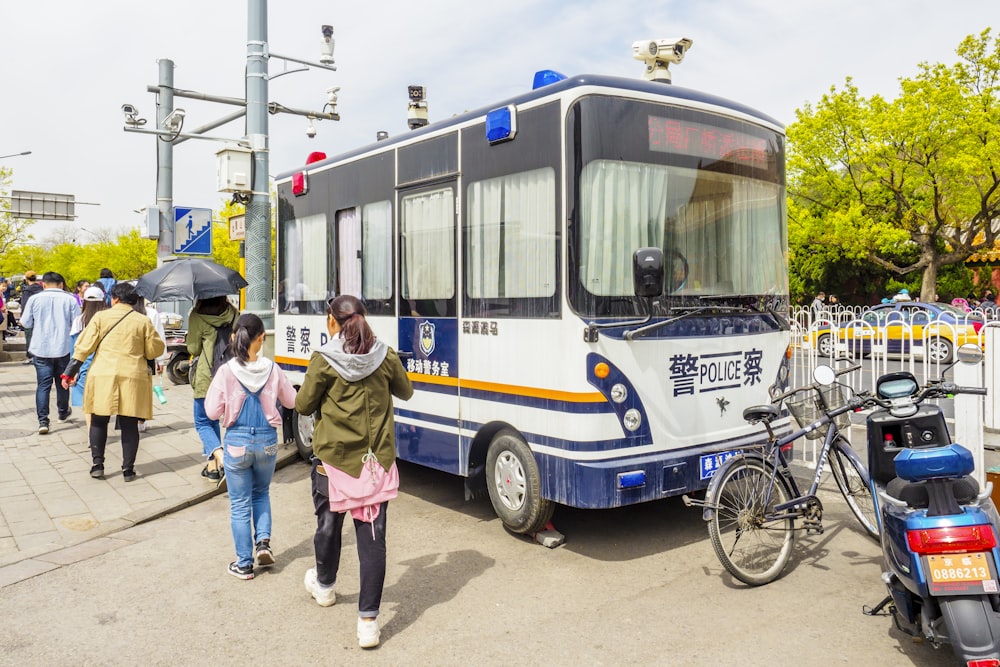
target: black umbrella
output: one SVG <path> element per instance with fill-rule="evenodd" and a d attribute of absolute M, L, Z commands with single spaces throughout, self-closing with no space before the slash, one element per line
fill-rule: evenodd
<path fill-rule="evenodd" d="M 151 301 L 195 300 L 234 294 L 247 285 L 247 281 L 236 271 L 209 260 L 192 258 L 170 261 L 140 277 L 135 287 L 135 292 Z"/>

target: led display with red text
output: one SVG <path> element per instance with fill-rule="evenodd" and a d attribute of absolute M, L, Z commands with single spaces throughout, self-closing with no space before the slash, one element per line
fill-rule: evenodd
<path fill-rule="evenodd" d="M 648 120 L 648 148 L 653 151 L 675 153 L 724 161 L 761 169 L 766 169 L 768 165 L 768 140 L 738 131 L 683 120 L 671 119 L 649 115 Z"/>

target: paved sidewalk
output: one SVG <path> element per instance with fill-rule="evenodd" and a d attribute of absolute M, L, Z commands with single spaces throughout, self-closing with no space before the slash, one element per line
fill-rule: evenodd
<path fill-rule="evenodd" d="M 192 422 L 192 393 L 189 385 L 175 386 L 165 379 L 166 404 L 154 403 L 154 419 L 147 422 L 147 430 L 141 434 L 135 481 L 125 485 L 121 473 L 121 445 L 117 432 L 109 433 L 104 480 L 94 480 L 89 475 L 91 464 L 87 430 L 81 409 L 75 409 L 70 422 L 60 425 L 55 419 L 55 390 L 51 397 L 51 429 L 49 435 L 37 435 L 38 426 L 34 403 L 36 384 L 34 366 L 15 363 L 0 363 L 0 588 L 66 564 L 121 546 L 115 539 L 96 539 L 183 508 L 225 491 L 200 475 L 203 465 L 202 446 Z M 295 444 L 284 444 L 279 451 L 278 467 L 296 459 Z"/>

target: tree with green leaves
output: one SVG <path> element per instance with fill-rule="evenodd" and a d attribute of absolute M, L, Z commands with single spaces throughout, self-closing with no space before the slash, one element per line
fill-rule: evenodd
<path fill-rule="evenodd" d="M 6 256 L 12 250 L 19 245 L 32 240 L 28 230 L 35 220 L 15 218 L 10 214 L 11 201 L 8 197 L 8 188 L 10 184 L 13 171 L 9 168 L 0 167 L 0 257 Z"/>
<path fill-rule="evenodd" d="M 972 253 L 993 247 L 1000 229 L 1000 44 L 988 28 L 978 35 L 965 38 L 956 51 L 961 60 L 953 66 L 923 63 L 914 79 L 900 79 L 901 94 L 892 102 L 877 95 L 865 99 L 849 77 L 841 90 L 834 87 L 816 104 L 797 111 L 797 121 L 788 127 L 789 150 L 788 165 L 790 238 L 794 273 L 807 280 L 823 272 L 822 263 L 833 259 L 850 263 L 868 262 L 900 276 L 921 272 L 920 299 L 932 301 L 938 290 L 938 277 L 943 267 L 963 263 Z"/>

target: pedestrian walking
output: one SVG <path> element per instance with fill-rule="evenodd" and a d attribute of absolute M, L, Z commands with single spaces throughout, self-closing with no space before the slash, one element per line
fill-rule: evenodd
<path fill-rule="evenodd" d="M 230 521 L 237 559 L 229 564 L 228 572 L 235 577 L 248 580 L 254 578 L 254 561 L 261 567 L 271 566 L 275 562 L 271 544 L 272 520 L 269 489 L 275 468 L 278 448 L 277 428 L 283 424 L 279 407 L 292 408 L 295 403 L 295 389 L 282 371 L 261 353 L 265 335 L 264 324 L 257 315 L 242 314 L 234 327 L 232 344 L 235 356 L 219 369 L 212 380 L 205 398 L 205 412 L 208 418 L 219 421 L 226 430 L 224 438 L 224 466 L 230 504 Z"/>
<path fill-rule="evenodd" d="M 148 362 L 163 353 L 164 345 L 149 319 L 135 312 L 133 305 L 138 297 L 129 283 L 118 283 L 111 288 L 112 307 L 96 314 L 77 339 L 70 364 L 62 376 L 63 386 L 67 387 L 74 383 L 80 367 L 90 354 L 94 354 L 84 390 L 83 412 L 91 414 L 89 439 L 93 464 L 90 473 L 92 478 L 103 479 L 106 443 L 111 415 L 118 415 L 123 453 L 122 473 L 125 482 L 131 482 L 137 477 L 134 468 L 139 442 L 138 421 L 152 418 L 152 382 Z"/>
<path fill-rule="evenodd" d="M 194 400 L 193 412 L 195 428 L 203 443 L 203 454 L 208 461 L 201 474 L 212 481 L 220 482 L 224 473 L 224 460 L 221 443 L 219 422 L 208 417 L 205 412 L 205 397 L 213 377 L 213 361 L 219 329 L 233 324 L 239 316 L 238 311 L 230 304 L 225 296 L 197 300 L 188 317 L 188 331 L 185 343 L 192 358 L 198 357 L 190 367 L 189 374 Z"/>
<path fill-rule="evenodd" d="M 818 319 L 825 306 L 825 300 L 826 296 L 824 292 L 818 292 L 811 304 L 812 313 L 814 320 Z"/>
<path fill-rule="evenodd" d="M 102 288 L 105 294 L 105 300 L 106 306 L 110 307 L 112 298 L 111 293 L 112 288 L 117 282 L 112 271 L 108 268 L 102 268 L 99 273 L 99 278 L 94 283 Z"/>
<path fill-rule="evenodd" d="M 78 339 L 80 334 L 85 329 L 96 314 L 106 309 L 103 290 L 96 286 L 91 286 L 85 291 L 82 312 L 75 319 L 71 328 L 71 339 L 74 345 Z M 87 375 L 94 356 L 92 352 L 82 364 L 78 372 L 75 383 L 70 389 L 71 406 L 82 409 L 85 384 Z M 90 414 L 85 412 L 85 420 L 89 429 L 90 419 Z"/>
<path fill-rule="evenodd" d="M 321 607 L 335 604 L 334 586 L 339 568 L 342 528 L 346 512 L 350 512 L 354 522 L 360 569 L 357 634 L 361 648 L 377 647 L 380 639 L 378 617 L 385 576 L 386 558 L 386 516 L 388 501 L 396 496 L 399 483 L 394 439 L 393 396 L 406 400 L 413 395 L 413 387 L 396 352 L 375 337 L 367 322 L 364 305 L 354 296 L 340 295 L 327 303 L 327 326 L 331 340 L 312 354 L 302 386 L 295 400 L 295 410 L 304 416 L 320 412 L 313 436 L 312 492 L 317 524 L 314 540 L 316 566 L 305 573 L 305 588 Z"/>
<path fill-rule="evenodd" d="M 63 289 L 64 280 L 60 273 L 46 272 L 42 278 L 43 290 L 33 295 L 21 316 L 21 320 L 27 330 L 32 330 L 37 334 L 32 337 L 28 348 L 36 373 L 36 413 L 39 425 L 38 430 L 39 435 L 48 434 L 50 427 L 50 400 L 52 385 L 56 385 L 57 418 L 60 423 L 69 421 L 72 411 L 69 402 L 69 391 L 57 380 L 69 362 L 72 345 L 70 334 L 73 321 L 80 312 L 74 298 Z"/>
<path fill-rule="evenodd" d="M 91 285 L 89 281 L 85 280 L 79 280 L 76 284 L 73 295 L 76 299 L 79 306 L 82 308 L 84 304 L 84 296 L 86 291 Z"/>
<path fill-rule="evenodd" d="M 26 358 L 23 363 L 26 365 L 32 363 L 31 343 L 33 332 L 31 326 L 24 323 L 24 316 L 29 299 L 33 296 L 42 292 L 45 287 L 37 281 L 37 275 L 35 271 L 30 270 L 25 272 L 25 281 L 21 288 L 19 300 L 20 312 L 21 313 L 20 324 L 25 333 Z"/>

